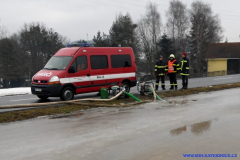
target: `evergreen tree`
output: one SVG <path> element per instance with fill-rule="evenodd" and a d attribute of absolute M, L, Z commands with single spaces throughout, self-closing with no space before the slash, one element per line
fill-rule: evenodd
<path fill-rule="evenodd" d="M 170 37 L 169 39 L 166 33 L 164 33 L 161 37 L 161 38 L 158 44 L 160 48 L 160 51 L 157 56 L 157 58 L 158 60 L 160 55 L 162 55 L 164 58 L 164 60 L 168 60 L 168 56 L 169 58 L 170 54 L 174 54 L 173 42 L 172 41 Z"/>
<path fill-rule="evenodd" d="M 65 38 L 60 35 L 51 28 L 52 29 L 47 30 L 48 33 L 46 37 L 44 38 L 42 51 L 44 52 L 44 62 L 42 63 L 46 64 L 49 59 L 61 48 L 62 48 L 67 45 L 65 44 L 64 46 L 65 40 Z"/>
<path fill-rule="evenodd" d="M 3 87 L 6 88 L 13 86 L 14 82 L 19 81 L 20 81 L 20 76 L 21 76 L 20 72 L 21 68 L 19 68 L 19 60 L 17 55 L 18 51 L 17 48 L 16 50 L 17 45 L 16 41 L 13 40 L 8 38 L 4 38 L 0 40 L 0 78 L 3 78 Z"/>
<path fill-rule="evenodd" d="M 135 59 L 138 66 L 139 61 L 140 49 L 139 42 L 136 33 L 137 24 L 133 23 L 133 22 L 129 14 L 127 13 L 125 16 L 121 15 L 118 16 L 116 20 L 111 27 L 109 33 L 110 34 L 109 36 L 111 44 L 112 47 L 116 47 L 120 45 L 122 46 L 120 47 L 131 47 L 133 50 L 135 55 Z"/>
<path fill-rule="evenodd" d="M 40 70 L 53 54 L 55 54 L 60 48 L 64 47 L 63 42 L 64 44 L 64 40 L 56 31 L 55 33 L 53 29 L 47 29 L 44 25 L 40 25 L 39 23 L 35 24 L 34 23 L 27 25 L 26 23 L 23 28 L 20 32 L 20 43 L 25 57 L 29 57 L 28 61 L 30 63 L 28 67 L 28 70 L 25 71 L 25 74 L 29 76 L 30 79 L 36 72 Z"/>
<path fill-rule="evenodd" d="M 112 46 L 116 47 L 120 44 L 123 47 L 132 47 L 135 45 L 136 39 L 135 34 L 135 30 L 137 26 L 137 25 L 133 23 L 131 18 L 129 14 L 124 15 L 126 16 L 119 15 L 115 22 L 113 22 L 113 24 L 109 32 L 110 34 L 110 38 L 112 42 Z"/>
<path fill-rule="evenodd" d="M 111 44 L 109 36 L 104 33 L 102 33 L 102 36 L 100 31 L 98 31 L 96 36 L 94 36 L 93 40 L 95 48 L 96 47 L 110 47 L 111 45 Z"/>

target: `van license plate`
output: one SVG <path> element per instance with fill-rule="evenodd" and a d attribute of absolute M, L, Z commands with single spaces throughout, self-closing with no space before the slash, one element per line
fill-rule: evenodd
<path fill-rule="evenodd" d="M 41 92 L 42 90 L 43 89 L 37 88 L 35 88 L 35 91 Z"/>

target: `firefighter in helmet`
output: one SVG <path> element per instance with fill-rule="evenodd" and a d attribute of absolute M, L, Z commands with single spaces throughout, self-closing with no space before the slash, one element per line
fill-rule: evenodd
<path fill-rule="evenodd" d="M 179 69 L 179 65 L 175 58 L 175 57 L 172 53 L 169 57 L 168 66 L 168 74 L 170 82 L 170 86 L 172 87 L 168 88 L 171 90 L 175 88 L 176 90 L 178 87 L 176 75 L 177 74 Z"/>
<path fill-rule="evenodd" d="M 186 89 L 188 88 L 188 84 L 189 68 L 189 61 L 187 57 L 187 53 L 182 53 L 182 58 L 183 58 L 180 64 L 179 70 L 180 72 L 181 77 L 182 75 L 182 83 L 183 87 L 180 89 Z"/>
<path fill-rule="evenodd" d="M 155 75 L 156 77 L 155 90 L 158 90 L 159 84 L 160 78 L 161 80 L 161 84 L 162 90 L 165 90 L 165 73 L 167 69 L 167 65 L 165 64 L 163 60 L 163 56 L 161 54 L 159 58 L 160 59 L 156 62 L 155 69 Z"/>

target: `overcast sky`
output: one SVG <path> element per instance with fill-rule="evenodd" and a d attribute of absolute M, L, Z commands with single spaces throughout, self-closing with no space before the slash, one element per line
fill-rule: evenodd
<path fill-rule="evenodd" d="M 144 0 L 72 0 L 4 0 L 0 0 L 0 26 L 4 25 L 8 30 L 10 34 L 18 32 L 23 27 L 24 23 L 39 22 L 44 23 L 47 28 L 52 28 L 61 35 L 65 36 L 72 41 L 82 39 L 92 39 L 99 29 L 102 32 L 109 33 L 109 29 L 119 13 L 125 14 L 129 12 L 134 22 L 137 22 L 141 16 L 145 14 L 145 6 L 150 1 Z M 219 15 L 224 31 L 224 35 L 228 40 L 230 42 L 240 42 L 240 1 L 238 0 L 203 0 L 211 5 L 214 13 Z M 165 16 L 169 6 L 169 0 L 149 0 L 158 4 L 158 9 L 161 15 L 162 22 L 164 25 L 166 21 Z M 182 2 L 190 8 L 191 3 L 195 0 L 182 0 Z"/>

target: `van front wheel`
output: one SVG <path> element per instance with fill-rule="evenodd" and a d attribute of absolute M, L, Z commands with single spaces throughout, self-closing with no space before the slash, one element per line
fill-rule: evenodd
<path fill-rule="evenodd" d="M 38 95 L 38 96 L 41 100 L 45 100 L 48 99 L 48 96 L 42 96 Z"/>
<path fill-rule="evenodd" d="M 72 88 L 71 87 L 67 87 L 63 89 L 61 94 L 60 99 L 63 101 L 72 100 L 74 97 L 74 93 Z"/>

